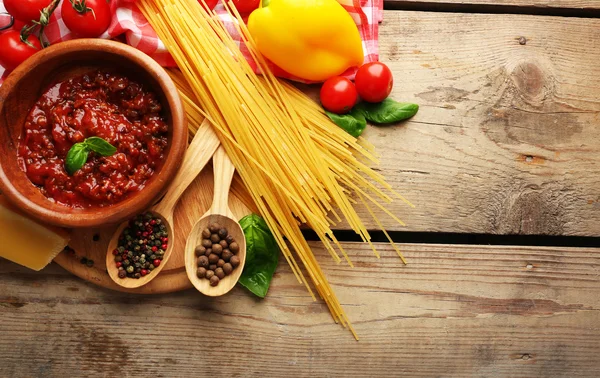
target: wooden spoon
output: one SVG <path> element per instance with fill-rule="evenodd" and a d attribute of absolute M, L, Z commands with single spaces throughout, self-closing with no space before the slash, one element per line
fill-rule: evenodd
<path fill-rule="evenodd" d="M 138 279 L 132 278 L 118 278 L 118 272 L 112 252 L 118 245 L 119 236 L 128 225 L 128 221 L 121 224 L 111 238 L 106 255 L 106 264 L 109 275 L 114 282 L 125 288 L 135 288 L 143 286 L 155 278 L 166 264 L 173 251 L 175 236 L 173 224 L 173 215 L 175 207 L 179 199 L 186 189 L 203 169 L 221 143 L 206 119 L 199 128 L 186 152 L 180 169 L 168 189 L 162 200 L 149 210 L 153 215 L 160 217 L 167 228 L 169 243 L 160 265 L 147 275 Z"/>
<path fill-rule="evenodd" d="M 217 150 L 213 157 L 214 183 L 214 194 L 212 206 L 196 223 L 192 229 L 187 239 L 185 251 L 185 266 L 188 277 L 197 290 L 208 296 L 220 296 L 230 291 L 239 280 L 246 261 L 246 241 L 242 228 L 229 208 L 228 201 L 230 186 L 235 168 L 221 145 Z M 240 265 L 233 270 L 231 274 L 221 279 L 217 286 L 211 286 L 207 278 L 197 278 L 197 258 L 195 254 L 195 248 L 202 243 L 202 231 L 215 223 L 227 230 L 239 246 L 237 255 L 240 259 Z"/>

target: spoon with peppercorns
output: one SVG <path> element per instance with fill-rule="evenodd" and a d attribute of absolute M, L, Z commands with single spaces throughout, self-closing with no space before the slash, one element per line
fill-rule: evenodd
<path fill-rule="evenodd" d="M 241 275 L 246 259 L 246 242 L 243 230 L 231 211 L 228 204 L 229 192 L 235 168 L 221 145 L 213 155 L 214 187 L 213 202 L 210 209 L 197 221 L 188 236 L 185 251 L 185 264 L 187 276 L 197 290 L 208 296 L 219 296 L 227 293 L 235 286 Z"/>
<path fill-rule="evenodd" d="M 154 279 L 166 264 L 173 251 L 175 237 L 173 223 L 173 213 L 180 197 L 203 169 L 219 146 L 220 143 L 209 122 L 205 120 L 196 133 L 187 150 L 178 172 L 161 201 L 146 212 L 120 225 L 117 229 L 110 241 L 106 259 L 107 270 L 112 280 L 122 287 L 131 289 L 141 287 Z"/>

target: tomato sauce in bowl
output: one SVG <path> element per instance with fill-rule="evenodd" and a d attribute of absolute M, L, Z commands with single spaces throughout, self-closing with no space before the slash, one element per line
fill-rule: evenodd
<path fill-rule="evenodd" d="M 48 199 L 70 207 L 79 208 L 102 207 L 117 203 L 142 190 L 154 174 L 164 163 L 168 140 L 168 126 L 162 114 L 162 106 L 156 95 L 137 82 L 117 73 L 105 71 L 95 71 L 53 84 L 42 95 L 28 114 L 18 146 L 18 162 L 29 179 Z M 71 175 L 66 172 L 65 161 L 68 152 L 73 145 L 93 136 L 102 138 L 118 149 L 112 156 L 104 157 L 91 152 L 84 166 Z"/>

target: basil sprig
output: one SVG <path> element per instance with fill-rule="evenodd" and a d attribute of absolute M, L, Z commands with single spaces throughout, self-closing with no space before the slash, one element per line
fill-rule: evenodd
<path fill-rule="evenodd" d="M 258 215 L 251 214 L 241 219 L 239 223 L 243 229 L 246 241 L 246 262 L 239 283 L 246 288 L 259 297 L 264 298 L 268 290 L 279 259 L 279 248 L 274 237 L 264 219 Z"/>
<path fill-rule="evenodd" d="M 349 113 L 341 115 L 330 112 L 329 111 L 325 111 L 328 116 L 332 121 L 351 135 L 357 138 L 360 136 L 366 127 L 366 119 L 360 110 L 355 107 Z"/>
<path fill-rule="evenodd" d="M 90 152 L 94 152 L 102 156 L 112 156 L 118 149 L 102 138 L 98 137 L 90 137 L 79 143 L 75 143 L 68 152 L 65 161 L 65 169 L 69 175 L 73 175 L 78 170 L 82 168 L 87 161 Z"/>
<path fill-rule="evenodd" d="M 419 105 L 412 103 L 408 103 L 398 102 L 392 99 L 388 98 L 379 103 L 374 103 L 360 102 L 355 108 L 368 120 L 374 123 L 381 124 L 389 124 L 394 123 L 413 117 L 418 111 Z"/>
<path fill-rule="evenodd" d="M 379 103 L 375 103 L 359 102 L 349 113 L 342 115 L 335 114 L 327 111 L 325 112 L 331 120 L 354 137 L 360 136 L 366 127 L 366 120 L 374 123 L 379 126 L 384 125 L 393 124 L 412 117 L 418 112 L 419 105 L 411 103 L 402 103 L 389 98 Z"/>

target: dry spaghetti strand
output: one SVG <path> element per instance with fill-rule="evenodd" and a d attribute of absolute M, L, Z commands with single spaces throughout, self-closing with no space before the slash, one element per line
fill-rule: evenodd
<path fill-rule="evenodd" d="M 139 0 L 138 5 L 177 63 L 181 72 L 171 71 L 172 76 L 181 93 L 188 115 L 192 121 L 192 133 L 202 117 L 209 119 L 248 191 L 249 196 L 268 225 L 297 279 L 305 285 L 314 299 L 313 288 L 327 305 L 335 321 L 350 329 L 353 335 L 357 336 L 301 231 L 301 226 L 305 224 L 315 231 L 332 257 L 339 262 L 342 257 L 352 264 L 330 228 L 337 221 L 344 220 L 365 242 L 369 243 L 378 257 L 367 230 L 355 209 L 357 197 L 375 218 L 368 202 L 387 212 L 383 204 L 392 201 L 389 194 L 397 195 L 380 174 L 370 169 L 366 162 L 378 162 L 373 147 L 362 138 L 355 139 L 331 122 L 317 105 L 299 90 L 275 77 L 258 51 L 236 8 L 227 9 L 234 25 L 264 76 L 257 76 L 228 31 L 213 12 L 207 12 L 197 0 Z"/>

